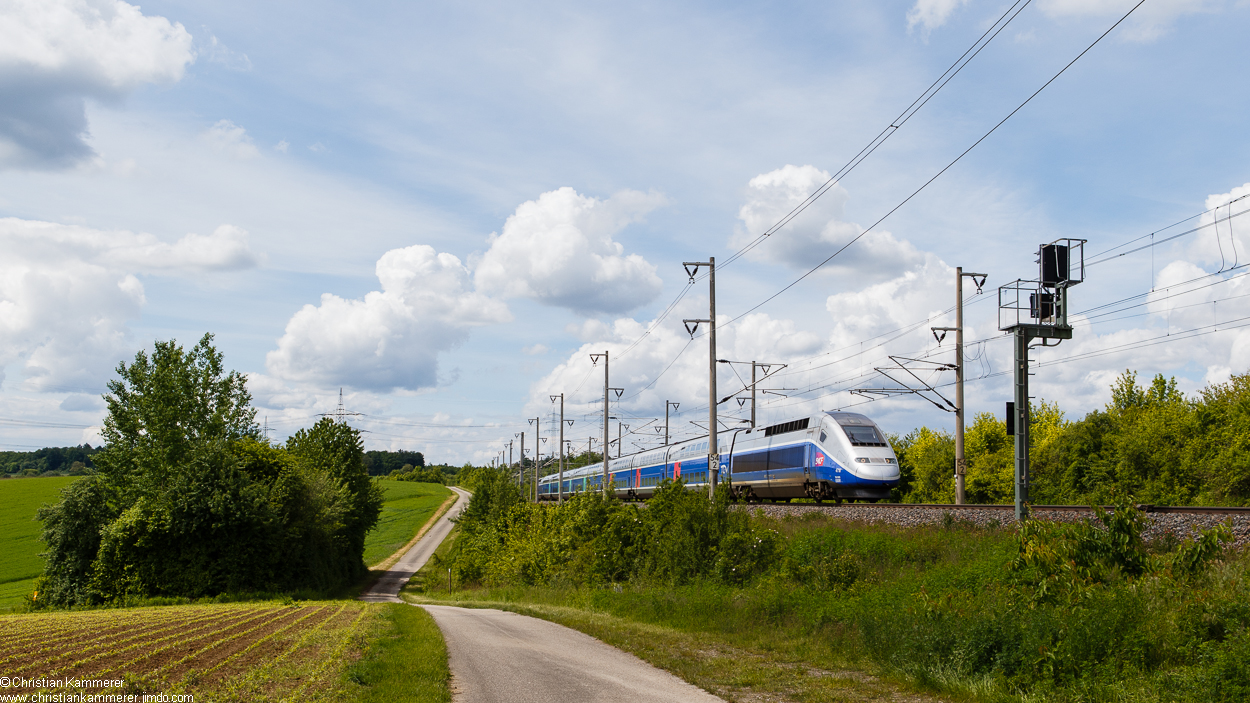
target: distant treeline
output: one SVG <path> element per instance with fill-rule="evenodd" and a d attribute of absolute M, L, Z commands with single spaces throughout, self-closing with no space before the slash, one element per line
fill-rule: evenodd
<path fill-rule="evenodd" d="M 6 451 L 0 452 L 0 476 L 78 475 L 86 474 L 88 469 L 95 468 L 90 457 L 103 449 L 84 444 L 77 447 L 49 447 L 30 452 L 20 452 Z M 364 462 L 370 476 L 381 476 L 426 466 L 422 452 L 406 451 L 375 451 L 365 452 Z M 454 475 L 456 468 L 447 467 Z"/>
<path fill-rule="evenodd" d="M 84 444 L 76 447 L 49 447 L 30 452 L 22 452 L 6 451 L 0 452 L 0 474 L 7 477 L 53 475 L 81 475 L 94 466 L 90 457 L 101 450 L 88 444 Z"/>
<path fill-rule="evenodd" d="M 385 479 L 402 481 L 436 483 L 447 485 L 456 485 L 461 470 L 448 465 L 436 465 L 425 467 L 408 464 L 386 475 Z M 472 471 L 472 466 L 466 463 L 465 468 Z"/>
<path fill-rule="evenodd" d="M 420 468 L 425 467 L 425 458 L 421 452 L 407 451 L 383 451 L 376 450 L 365 452 L 365 464 L 370 476 L 383 476 L 398 471 L 405 471 L 413 467 Z"/>
<path fill-rule="evenodd" d="M 1113 383 L 1111 404 L 1076 421 L 1067 421 L 1058 405 L 1042 401 L 1031 405 L 1030 500 L 1039 504 L 1110 504 L 1120 497 L 1131 497 L 1135 502 L 1163 505 L 1250 505 L 1250 373 L 1233 376 L 1228 382 L 1213 384 L 1188 398 L 1176 388 L 1176 380 L 1157 375 L 1147 388 L 1138 383 L 1136 372 L 1126 371 Z M 954 436 L 948 431 L 936 431 L 925 427 L 891 440 L 900 460 L 902 479 L 894 497 L 904 502 L 953 502 Z M 1007 435 L 1004 423 L 989 412 L 975 416 L 965 435 L 967 498 L 973 503 L 1004 503 L 1013 500 L 1013 437 Z"/>

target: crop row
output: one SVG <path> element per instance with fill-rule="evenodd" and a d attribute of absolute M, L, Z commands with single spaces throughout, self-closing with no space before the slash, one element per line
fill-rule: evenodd
<path fill-rule="evenodd" d="M 104 623 L 90 623 L 90 627 L 72 627 L 49 633 L 12 645 L 12 653 L 0 660 L 0 665 L 9 665 L 21 661 L 33 661 L 45 666 L 68 656 L 85 654 L 106 646 L 116 647 L 128 642 L 147 639 L 156 634 L 186 628 L 207 621 L 217 620 L 228 615 L 220 611 L 206 610 L 197 613 L 190 613 L 176 621 L 168 619 L 159 620 L 152 618 L 136 623 L 125 624 L 117 620 Z M 88 623 L 68 623 L 75 626 Z"/>
<path fill-rule="evenodd" d="M 77 636 L 87 630 L 98 632 L 126 628 L 153 622 L 165 622 L 168 618 L 164 608 L 143 608 L 145 609 L 42 613 L 0 617 L 0 649 L 7 650 L 24 646 L 33 640 L 48 643 Z M 187 617 L 192 611 L 209 612 L 209 606 L 190 606 Z"/>
<path fill-rule="evenodd" d="M 138 656 L 117 663 L 93 673 L 100 676 L 112 673 L 126 673 L 134 669 L 147 669 L 139 663 L 157 657 L 176 647 L 204 640 L 218 635 L 224 631 L 268 617 L 283 614 L 277 609 L 269 609 L 244 611 L 243 617 L 229 619 L 223 626 L 213 627 L 219 623 L 210 623 L 186 633 L 177 633 L 153 640 L 146 640 L 74 663 L 68 668 L 73 669 L 85 668 L 88 663 L 98 661 L 106 656 L 113 657 L 133 652 L 133 650 L 141 648 Z M 182 635 L 195 635 L 190 638 Z"/>
<path fill-rule="evenodd" d="M 0 617 L 0 636 L 16 648 L 0 647 L 0 663 L 9 662 L 5 672 L 32 678 L 140 677 L 147 684 L 169 693 L 180 691 L 196 693 L 196 700 L 314 699 L 331 694 L 338 684 L 340 670 L 365 645 L 361 633 L 377 609 L 354 601 L 282 606 L 274 603 L 176 606 L 140 611 L 95 611 L 51 616 L 34 623 L 29 616 Z"/>

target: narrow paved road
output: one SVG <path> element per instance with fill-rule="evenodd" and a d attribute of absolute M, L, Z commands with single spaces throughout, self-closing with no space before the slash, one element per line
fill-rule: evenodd
<path fill-rule="evenodd" d="M 454 703 L 720 703 L 724 701 L 641 660 L 578 631 L 535 618 L 497 610 L 425 605 L 439 626 L 445 638 L 449 654 Z"/>
<path fill-rule="evenodd" d="M 459 515 L 467 504 L 471 495 L 469 492 L 456 487 L 448 487 L 460 497 L 456 502 L 397 563 L 388 570 L 367 592 L 360 596 L 360 600 L 372 602 L 402 602 L 397 595 L 399 591 L 415 573 L 423 567 L 452 529 L 451 519 Z"/>

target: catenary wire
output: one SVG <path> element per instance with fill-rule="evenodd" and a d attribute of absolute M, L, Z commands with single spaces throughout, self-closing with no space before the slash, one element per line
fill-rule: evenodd
<path fill-rule="evenodd" d="M 727 321 L 724 325 L 726 327 L 778 297 L 827 264 L 868 233 L 872 231 L 924 190 L 995 132 L 1070 68 L 1140 7 L 1147 0 L 1141 0 L 1073 59 L 975 142 L 897 205 L 892 208 L 872 225 L 854 237 L 828 257 L 787 285 L 743 313 Z"/>

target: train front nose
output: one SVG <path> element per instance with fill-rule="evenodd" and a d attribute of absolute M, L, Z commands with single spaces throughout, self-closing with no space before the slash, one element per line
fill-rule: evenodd
<path fill-rule="evenodd" d="M 900 477 L 898 464 L 881 458 L 871 457 L 862 457 L 870 460 L 865 462 L 858 459 L 854 465 L 850 467 L 853 472 L 863 479 L 882 481 L 897 481 Z"/>

